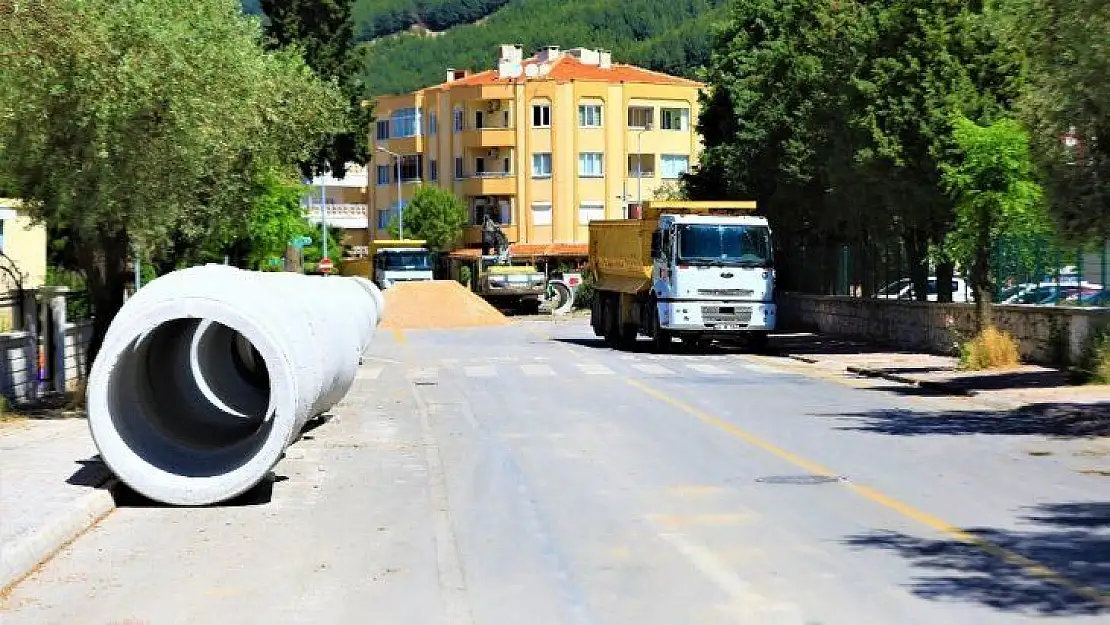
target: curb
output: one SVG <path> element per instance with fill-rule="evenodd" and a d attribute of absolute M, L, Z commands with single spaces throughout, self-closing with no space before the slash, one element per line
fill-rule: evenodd
<path fill-rule="evenodd" d="M 116 507 L 112 492 L 119 482 L 113 477 L 109 477 L 92 491 L 72 503 L 67 510 L 53 515 L 43 525 L 0 546 L 0 594 L 5 594 L 58 552 L 113 511 Z"/>
<path fill-rule="evenodd" d="M 817 364 L 820 362 L 818 359 L 802 356 L 790 354 L 785 354 L 785 357 L 791 359 L 809 364 Z"/>
<path fill-rule="evenodd" d="M 949 395 L 973 397 L 979 394 L 976 390 L 963 388 L 958 385 L 947 382 L 915 379 L 911 377 L 887 372 L 879 369 L 855 366 L 847 366 L 846 370 L 851 373 L 868 377 L 876 377 L 925 389 Z"/>

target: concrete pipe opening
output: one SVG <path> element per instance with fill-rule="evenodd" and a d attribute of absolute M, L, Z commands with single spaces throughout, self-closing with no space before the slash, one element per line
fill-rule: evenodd
<path fill-rule="evenodd" d="M 162 321 L 118 351 L 103 390 L 103 415 L 109 418 L 91 422 L 105 461 L 135 490 L 151 498 L 169 503 L 188 504 L 214 503 L 234 497 L 260 481 L 279 457 L 295 420 L 291 412 L 289 403 L 275 396 L 274 361 L 283 362 L 273 345 L 257 345 L 243 333 L 211 319 L 182 318 Z"/>

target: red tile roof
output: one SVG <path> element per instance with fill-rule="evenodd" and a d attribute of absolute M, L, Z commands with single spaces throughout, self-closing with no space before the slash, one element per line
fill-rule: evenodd
<path fill-rule="evenodd" d="M 552 80 L 558 82 L 566 82 L 574 80 L 618 83 L 622 82 L 663 85 L 701 87 L 703 83 L 641 68 L 633 65 L 614 63 L 607 69 L 594 65 L 584 63 L 574 56 L 564 54 L 552 62 L 549 72 L 526 80 Z M 454 81 L 442 83 L 428 88 L 429 90 L 468 86 L 511 84 L 525 80 L 523 76 L 516 78 L 499 78 L 498 70 L 486 70 Z M 523 67 L 541 64 L 533 57 L 523 61 Z"/>
<path fill-rule="evenodd" d="M 511 257 L 584 257 L 588 255 L 588 243 L 541 243 L 535 244 L 517 243 L 510 245 L 509 253 Z M 449 256 L 453 258 L 478 258 L 481 254 L 481 250 L 477 248 L 461 248 L 451 252 Z"/>

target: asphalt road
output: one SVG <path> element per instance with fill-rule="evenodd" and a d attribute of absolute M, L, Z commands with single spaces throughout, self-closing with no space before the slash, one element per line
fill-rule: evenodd
<path fill-rule="evenodd" d="M 276 480 L 233 505 L 196 509 L 165 508 L 122 494 L 120 508 L 27 580 L 11 595 L 4 624 L 147 623 L 490 625 L 550 624 L 953 625 L 1039 622 L 1110 623 L 1110 480 L 1081 471 L 1085 460 L 1108 452 L 1096 442 L 1049 439 L 1012 416 L 990 415 L 969 400 L 916 397 L 896 385 L 809 375 L 813 368 L 785 359 L 730 353 L 656 355 L 615 352 L 600 345 L 584 322 L 519 322 L 511 327 L 382 335 L 355 388 L 331 420 L 307 433 L 275 469 Z"/>

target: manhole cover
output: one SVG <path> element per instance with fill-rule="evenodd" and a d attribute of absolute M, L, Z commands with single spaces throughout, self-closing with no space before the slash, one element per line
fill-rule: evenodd
<path fill-rule="evenodd" d="M 780 476 L 769 476 L 757 478 L 755 481 L 768 484 L 809 485 L 847 481 L 847 477 L 839 476 L 807 475 L 784 475 Z"/>

